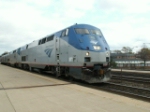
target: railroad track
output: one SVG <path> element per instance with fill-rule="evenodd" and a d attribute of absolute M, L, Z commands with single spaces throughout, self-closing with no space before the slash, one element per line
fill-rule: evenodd
<path fill-rule="evenodd" d="M 140 98 L 144 98 L 144 100 L 148 100 L 149 102 L 150 98 L 150 88 L 141 87 L 135 86 L 131 84 L 127 84 L 127 85 L 122 83 L 108 82 L 96 84 L 88 84 L 81 81 L 75 81 L 77 80 L 71 82 L 74 82 L 72 83 L 78 84 L 82 86 L 84 86 L 100 90 L 105 90 L 109 92 L 116 92 L 114 93 L 118 92 L 116 93 L 121 94 L 119 93 L 124 94 L 128 96 L 132 95 L 133 97 Z"/>
<path fill-rule="evenodd" d="M 82 81 L 76 80 L 72 80 L 68 82 L 76 84 L 83 86 L 86 86 L 87 87 L 96 89 L 101 90 L 105 90 L 111 92 L 115 92 L 124 94 L 128 95 L 132 95 L 135 96 L 139 98 L 143 98 L 150 99 L 150 89 L 135 87 L 131 85 L 125 85 L 121 83 L 105 82 L 106 83 L 93 84 L 89 84 Z M 48 76 L 50 75 L 47 73 L 42 73 L 43 75 L 47 75 L 45 76 L 56 78 L 56 77 L 52 75 Z M 59 77 L 60 80 L 64 80 L 67 81 L 69 80 L 64 77 Z"/>
<path fill-rule="evenodd" d="M 70 82 L 73 82 L 71 83 L 77 84 L 83 86 L 90 87 L 88 88 L 93 88 L 98 90 L 102 90 L 114 93 L 114 92 L 118 94 L 122 94 L 126 96 L 132 97 L 140 99 L 143 98 L 141 99 L 150 101 L 150 89 L 148 88 L 135 87 L 131 85 L 126 85 L 118 83 L 108 82 L 96 84 L 88 84 L 81 81 L 74 80 Z"/>
<path fill-rule="evenodd" d="M 150 84 L 150 78 L 140 77 L 130 76 L 126 76 L 122 75 L 124 76 L 119 75 L 121 76 L 117 75 L 113 75 L 112 78 L 113 79 L 123 80 L 135 82 L 142 83 L 146 84 L 144 83 Z"/>
<path fill-rule="evenodd" d="M 146 75 L 138 74 L 139 75 L 132 74 L 128 75 L 130 74 L 125 75 L 127 74 L 114 74 L 113 73 L 112 78 L 109 82 L 106 82 L 106 86 L 104 86 L 104 90 L 105 88 L 107 89 L 118 92 L 125 93 L 127 94 L 136 96 L 144 98 L 150 99 L 150 75 Z"/>
<path fill-rule="evenodd" d="M 135 87 L 133 86 L 126 85 L 115 83 L 110 82 L 106 82 L 105 85 L 100 87 L 100 88 L 113 91 L 127 94 L 136 96 L 144 98 L 150 99 L 150 89 L 146 88 Z"/>

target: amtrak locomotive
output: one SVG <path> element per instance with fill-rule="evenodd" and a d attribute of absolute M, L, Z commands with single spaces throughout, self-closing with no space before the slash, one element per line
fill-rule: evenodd
<path fill-rule="evenodd" d="M 86 81 L 86 82 L 90 83 L 94 83 L 105 82 L 109 80 L 111 76 L 111 72 L 109 64 L 110 60 L 110 50 L 109 46 L 104 37 L 100 29 L 97 28 L 93 26 L 85 24 L 76 24 L 62 30 L 35 41 L 24 46 L 20 47 L 9 53 L 1 57 L 1 63 L 10 65 L 21 68 L 30 70 L 31 71 L 36 68 L 37 69 L 45 71 L 49 71 L 57 76 L 63 75 Z"/>

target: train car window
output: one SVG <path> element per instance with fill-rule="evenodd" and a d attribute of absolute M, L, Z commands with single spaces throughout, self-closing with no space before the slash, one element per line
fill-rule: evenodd
<path fill-rule="evenodd" d="M 41 44 L 44 44 L 46 42 L 46 38 L 43 38 Z"/>
<path fill-rule="evenodd" d="M 26 61 L 26 56 L 22 56 L 22 61 Z"/>
<path fill-rule="evenodd" d="M 93 34 L 97 35 L 102 36 L 102 33 L 98 30 L 90 30 L 92 34 Z"/>
<path fill-rule="evenodd" d="M 76 28 L 75 30 L 77 34 L 89 34 L 89 31 L 86 29 L 85 29 L 81 28 L 83 29 L 79 28 L 81 29 Z"/>
<path fill-rule="evenodd" d="M 47 37 L 47 42 L 53 40 L 54 36 L 55 35 L 50 35 L 52 36 Z"/>
<path fill-rule="evenodd" d="M 20 47 L 17 51 L 17 52 L 20 56 L 21 49 Z"/>
<path fill-rule="evenodd" d="M 38 45 L 42 44 L 41 43 L 41 40 L 40 39 Z"/>
<path fill-rule="evenodd" d="M 15 53 L 17 51 L 15 50 L 12 52 Z"/>
<path fill-rule="evenodd" d="M 22 56 L 21 59 L 23 61 L 27 61 L 28 59 L 28 55 L 24 56 Z"/>
<path fill-rule="evenodd" d="M 28 49 L 28 45 L 27 44 L 26 49 Z"/>

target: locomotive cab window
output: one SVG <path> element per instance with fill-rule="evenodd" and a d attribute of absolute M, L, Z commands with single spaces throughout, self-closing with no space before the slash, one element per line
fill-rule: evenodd
<path fill-rule="evenodd" d="M 100 30 L 90 30 L 92 34 L 100 36 L 102 36 L 102 32 L 101 34 Z"/>
<path fill-rule="evenodd" d="M 81 29 L 77 28 L 76 27 L 75 32 L 78 34 L 89 34 L 89 31 L 87 29 L 79 28 Z"/>
<path fill-rule="evenodd" d="M 61 37 L 63 37 L 68 36 L 69 30 L 70 29 L 65 29 L 67 30 L 62 31 Z"/>

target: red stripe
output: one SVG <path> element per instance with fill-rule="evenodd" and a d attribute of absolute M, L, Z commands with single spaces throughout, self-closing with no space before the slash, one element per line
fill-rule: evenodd
<path fill-rule="evenodd" d="M 28 64 L 33 65 L 46 66 L 56 66 L 58 65 L 52 64 L 46 64 L 34 63 L 19 63 L 22 64 Z M 59 66 L 68 67 L 81 68 L 84 66 L 78 66 L 66 65 L 62 65 L 62 64 Z M 91 68 L 94 66 L 85 66 Z"/>

